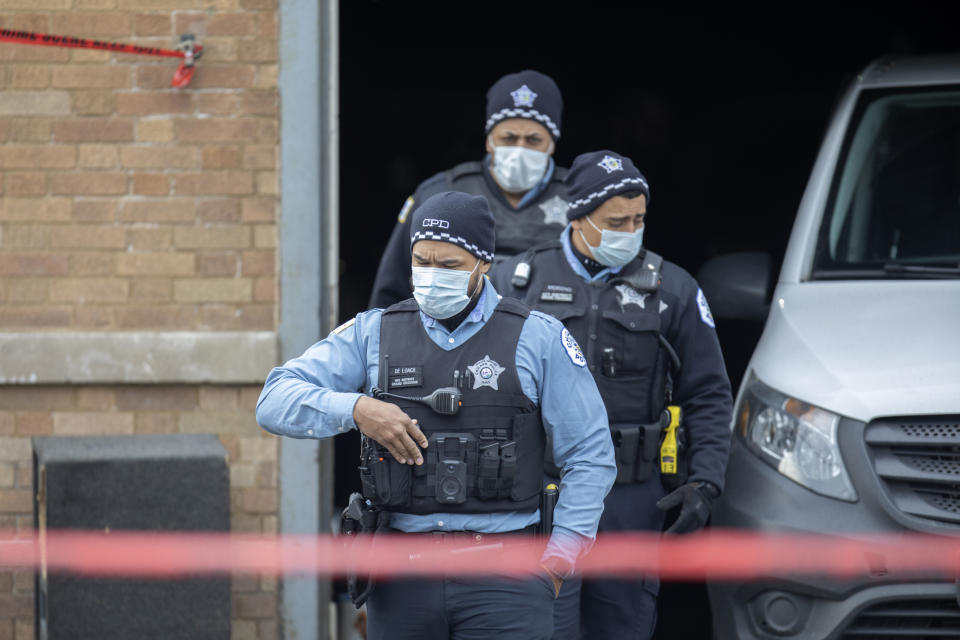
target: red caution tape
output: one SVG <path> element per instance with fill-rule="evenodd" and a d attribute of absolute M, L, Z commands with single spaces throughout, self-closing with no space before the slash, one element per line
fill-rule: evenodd
<path fill-rule="evenodd" d="M 522 575 L 540 571 L 539 560 L 545 543 L 541 540 L 514 536 L 484 536 L 477 542 L 465 538 L 439 539 L 429 535 L 389 535 L 352 539 L 332 536 L 252 536 L 215 533 L 103 532 L 49 531 L 42 537 L 0 532 L 0 567 L 37 569 L 88 576 L 186 577 L 237 572 L 251 573 L 343 576 L 352 571 L 383 577 L 401 575 L 499 574 Z M 602 534 L 590 553 L 580 559 L 576 568 L 586 576 L 656 574 L 666 580 L 746 580 L 793 574 L 818 574 L 837 578 L 876 575 L 904 578 L 920 576 L 952 579 L 960 573 L 960 540 L 923 534 L 847 537 L 757 533 L 727 530 L 711 530 L 686 536 L 662 536 L 652 533 Z"/>
<path fill-rule="evenodd" d="M 184 58 L 173 76 L 172 86 L 185 87 L 193 76 L 194 61 L 202 55 L 203 47 L 195 43 L 192 35 L 185 35 L 181 37 L 180 47 L 175 50 L 78 38 L 70 36 L 47 34 L 7 29 L 0 29 L 0 42 L 71 48 L 93 49 L 140 55 Z"/>

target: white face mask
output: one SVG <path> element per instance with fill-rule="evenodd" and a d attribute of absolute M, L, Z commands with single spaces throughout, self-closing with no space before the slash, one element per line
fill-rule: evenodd
<path fill-rule="evenodd" d="M 462 270 L 432 267 L 412 267 L 412 280 L 414 287 L 414 296 L 421 310 L 428 316 L 440 320 L 452 317 L 464 309 L 470 300 L 470 296 L 468 291 L 470 278 L 477 269 L 480 263 L 479 258 L 474 269 L 468 272 Z"/>
<path fill-rule="evenodd" d="M 517 146 L 494 146 L 492 140 L 488 136 L 488 141 L 493 150 L 493 176 L 498 185 L 508 193 L 522 193 L 530 190 L 541 180 L 545 174 L 553 147 L 551 140 L 549 152 L 544 152 Z"/>
<path fill-rule="evenodd" d="M 611 267 L 623 266 L 633 260 L 641 249 L 644 226 L 632 232 L 621 232 L 604 229 L 599 229 L 587 216 L 586 220 L 596 229 L 601 232 L 601 241 L 599 246 L 590 245 L 581 231 L 579 232 L 583 241 L 589 248 L 595 260 L 603 265 Z"/>

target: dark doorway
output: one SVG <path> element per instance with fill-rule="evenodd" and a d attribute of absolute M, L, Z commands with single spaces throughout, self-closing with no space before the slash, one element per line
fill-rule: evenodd
<path fill-rule="evenodd" d="M 367 0 L 341 2 L 341 321 L 365 309 L 379 257 L 404 200 L 422 180 L 457 163 L 482 157 L 485 91 L 504 73 L 532 67 L 555 78 L 564 95 L 563 133 L 554 158 L 566 167 L 579 152 L 608 148 L 631 156 L 649 179 L 652 193 L 644 244 L 693 273 L 711 256 L 738 250 L 766 250 L 779 262 L 832 106 L 845 81 L 882 54 L 942 52 L 956 47 L 956 20 L 949 2 L 768 3 L 755 8 L 723 6 L 719 3 L 584 2 L 561 4 L 452 2 L 432 4 Z M 665 584 L 657 637 L 707 638 L 709 621 L 703 586 Z M 732 379 L 738 382 L 761 327 L 720 323 L 718 329 Z M 356 483 L 357 437 L 340 437 L 337 443 L 337 504 L 343 504 Z"/>

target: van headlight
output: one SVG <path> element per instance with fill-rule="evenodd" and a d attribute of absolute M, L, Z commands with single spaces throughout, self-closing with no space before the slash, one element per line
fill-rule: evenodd
<path fill-rule="evenodd" d="M 785 476 L 817 493 L 830 497 L 852 502 L 858 499 L 845 467 L 837 441 L 839 416 L 817 407 L 782 394 L 752 378 L 747 384 L 736 411 L 737 428 L 751 450 Z"/>

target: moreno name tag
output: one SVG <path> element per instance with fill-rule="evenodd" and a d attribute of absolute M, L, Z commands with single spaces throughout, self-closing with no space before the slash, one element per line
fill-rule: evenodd
<path fill-rule="evenodd" d="M 563 285 L 547 284 L 542 291 L 539 300 L 545 302 L 551 302 L 572 303 L 574 300 L 574 291 L 573 287 Z"/>
<path fill-rule="evenodd" d="M 390 366 L 388 371 L 389 385 L 389 389 L 399 388 L 421 386 L 423 385 L 423 365 L 416 365 L 414 366 Z"/>

